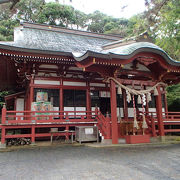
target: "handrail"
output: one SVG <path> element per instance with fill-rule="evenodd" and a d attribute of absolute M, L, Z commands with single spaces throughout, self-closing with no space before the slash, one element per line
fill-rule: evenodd
<path fill-rule="evenodd" d="M 2 120 L 3 118 L 2 124 L 25 123 L 43 123 L 64 122 L 68 122 L 66 121 L 75 122 L 81 122 L 85 121 L 86 122 L 90 122 L 95 121 L 95 111 L 5 111 L 7 110 L 3 108 L 2 113 Z"/>
<path fill-rule="evenodd" d="M 98 110 L 97 113 L 98 129 L 99 128 L 101 132 L 105 139 L 109 139 L 111 138 L 110 129 L 110 117 L 106 117 L 102 114 L 100 110 Z"/>

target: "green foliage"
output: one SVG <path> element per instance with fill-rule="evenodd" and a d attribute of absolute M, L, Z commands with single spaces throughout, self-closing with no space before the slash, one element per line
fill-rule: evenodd
<path fill-rule="evenodd" d="M 4 97 L 12 93 L 11 91 L 1 91 L 0 94 L 0 108 L 2 108 L 2 107 L 5 102 Z"/>
<path fill-rule="evenodd" d="M 146 22 L 144 18 L 143 19 L 143 14 L 139 14 L 137 15 L 136 15 L 130 18 L 128 22 L 128 28 L 127 32 L 129 36 L 132 36 L 137 35 L 147 30 L 146 27 Z"/>
<path fill-rule="evenodd" d="M 15 6 L 17 12 L 16 13 L 17 18 L 25 21 L 33 22 L 37 22 L 38 17 L 42 11 L 43 7 L 45 3 L 45 1 L 43 0 L 21 0 L 16 6 L 16 8 Z"/>
<path fill-rule="evenodd" d="M 171 0 L 173 1 L 169 1 L 161 10 L 160 14 L 161 18 L 158 25 L 157 32 L 159 31 L 160 32 L 156 37 L 156 44 L 163 48 L 169 55 L 175 59 L 179 59 L 180 61 L 180 30 L 179 32 L 180 26 L 180 1 L 176 0 Z"/>
<path fill-rule="evenodd" d="M 167 96 L 168 106 L 169 111 L 180 111 L 180 84 L 176 84 L 176 85 L 169 86 L 166 88 L 167 92 Z"/>
<path fill-rule="evenodd" d="M 180 25 L 180 1 L 178 0 L 160 0 L 156 1 L 152 0 L 147 0 L 148 10 L 145 14 L 146 16 L 145 20 L 146 22 L 146 27 L 154 38 L 155 39 L 155 43 L 163 49 L 172 57 L 177 60 L 179 59 L 180 61 L 180 31 L 179 33 Z"/>
<path fill-rule="evenodd" d="M 1 20 L 0 23 L 0 40 L 3 41 L 12 41 L 13 39 L 13 35 L 14 29 L 13 31 L 14 27 L 15 27 L 19 25 L 19 22 L 17 20 L 13 20 L 7 19 L 9 20 Z"/>
<path fill-rule="evenodd" d="M 75 19 L 75 14 L 74 9 L 70 6 L 62 5 L 58 3 L 50 2 L 52 3 L 46 3 L 42 8 L 41 12 L 39 13 L 38 20 L 36 20 L 40 23 L 46 23 L 52 25 L 57 25 L 65 27 L 68 27 L 68 25 L 73 24 Z"/>
<path fill-rule="evenodd" d="M 76 10 L 75 9 L 74 14 L 73 24 L 76 25 L 77 29 L 81 28 L 79 27 L 83 28 L 87 27 L 88 16 L 84 13 L 80 11 Z"/>
<path fill-rule="evenodd" d="M 88 30 L 94 32 L 100 33 L 104 33 L 104 28 L 105 24 L 107 21 L 107 16 L 99 11 L 95 11 L 94 13 L 90 14 L 88 20 L 89 18 L 90 24 L 88 26 Z"/>

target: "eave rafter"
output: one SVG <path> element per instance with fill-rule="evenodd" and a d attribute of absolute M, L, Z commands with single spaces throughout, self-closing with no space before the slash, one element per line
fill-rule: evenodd
<path fill-rule="evenodd" d="M 20 61 L 29 61 L 33 62 L 50 63 L 57 64 L 61 63 L 68 64 L 74 64 L 75 61 L 74 58 L 73 58 L 69 56 L 58 55 L 44 54 L 40 54 L 25 52 L 16 51 L 4 50 L 0 50 L 0 55 L 9 57 L 13 60 Z"/>
<path fill-rule="evenodd" d="M 102 75 L 104 76 L 108 74 L 108 73 L 101 69 L 105 68 L 111 71 L 109 74 L 113 75 L 113 71 L 115 76 L 120 77 L 121 75 L 125 78 L 129 78 L 128 75 L 132 75 L 131 79 L 147 79 L 155 81 L 161 81 L 165 80 L 162 77 L 171 72 L 173 72 L 180 73 L 180 70 L 178 66 L 174 66 L 169 64 L 165 61 L 161 55 L 155 53 L 149 52 L 140 52 L 131 57 L 127 59 L 122 59 L 123 56 L 120 56 L 112 54 L 111 58 L 105 59 L 93 57 L 90 57 L 77 63 L 77 66 L 83 68 L 84 71 L 90 71 L 92 70 L 97 71 Z M 145 66 L 150 72 L 142 71 L 137 71 L 136 67 L 138 63 Z M 133 71 L 123 70 L 123 66 L 130 63 L 133 63 L 132 70 Z M 121 67 L 119 68 L 113 68 L 115 67 Z M 173 77 L 171 78 L 178 79 L 174 77 Z M 119 71 L 115 70 L 119 69 Z M 111 67 L 111 70 L 110 69 L 109 67 Z"/>
<path fill-rule="evenodd" d="M 151 79 L 151 80 L 155 80 L 156 78 L 156 76 L 151 72 L 144 71 L 134 70 L 121 69 L 116 72 L 117 76 L 118 77 L 122 75 L 127 75 L 128 76 L 133 75 L 131 76 L 138 77 L 136 76 L 141 77 L 145 77 Z"/>

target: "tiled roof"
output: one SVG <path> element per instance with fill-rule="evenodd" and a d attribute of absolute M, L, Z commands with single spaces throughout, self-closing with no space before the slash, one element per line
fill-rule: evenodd
<path fill-rule="evenodd" d="M 19 28 L 16 28 L 15 33 L 15 38 L 14 42 L 0 42 L 0 44 L 8 45 L 23 48 L 29 49 L 44 50 L 50 51 L 67 52 L 73 52 L 84 53 L 88 50 L 95 51 L 101 51 L 102 49 L 101 47 L 105 44 L 112 42 L 116 40 L 121 39 L 120 37 L 108 36 L 109 35 L 98 34 L 86 32 L 86 33 L 82 31 L 82 33 L 79 31 L 72 30 L 61 28 L 49 28 L 47 26 L 43 27 L 39 25 L 35 26 L 33 23 L 33 26 L 27 26 Z"/>
<path fill-rule="evenodd" d="M 153 52 L 162 56 L 169 64 L 173 65 L 180 66 L 180 62 L 173 60 L 166 52 L 156 45 L 152 43 L 148 42 L 137 42 L 133 41 L 128 43 L 123 43 L 124 41 L 120 37 L 108 35 L 87 32 L 68 29 L 56 27 L 50 27 L 46 25 L 38 25 L 29 23 L 25 23 L 22 27 L 15 29 L 15 38 L 14 42 L 0 42 L 0 47 L 4 46 L 4 48 L 18 50 L 36 52 L 44 53 L 49 54 L 65 54 L 70 56 L 74 56 L 77 61 L 81 61 L 85 59 L 89 56 L 98 57 L 109 59 L 116 58 L 122 59 L 127 59 L 131 57 L 136 53 L 141 52 Z M 116 43 L 116 47 L 108 46 Z"/>
<path fill-rule="evenodd" d="M 173 65 L 180 66 L 180 62 L 178 61 L 173 60 L 166 52 L 156 45 L 152 43 L 146 42 L 136 42 L 134 43 L 122 46 L 115 48 L 105 50 L 97 51 L 88 51 L 85 53 L 74 57 L 77 61 L 81 61 L 87 57 L 89 56 L 98 57 L 102 57 L 108 59 L 116 58 L 123 59 L 127 59 L 139 52 L 153 52 L 160 55 L 164 57 L 164 58 L 169 64 Z"/>

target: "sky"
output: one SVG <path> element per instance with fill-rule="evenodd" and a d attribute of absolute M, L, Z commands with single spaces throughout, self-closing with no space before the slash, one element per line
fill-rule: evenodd
<path fill-rule="evenodd" d="M 73 2 L 70 2 L 70 0 L 59 0 L 59 1 L 61 4 L 65 4 L 73 6 L 74 8 L 84 12 L 87 14 L 94 12 L 96 10 L 98 10 L 103 13 L 116 18 L 129 18 L 134 15 L 143 12 L 145 9 L 144 0 L 71 0 Z M 46 2 L 54 1 L 56 0 L 46 0 Z"/>

